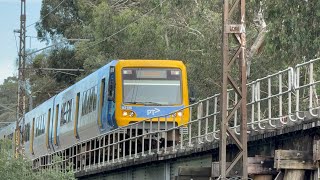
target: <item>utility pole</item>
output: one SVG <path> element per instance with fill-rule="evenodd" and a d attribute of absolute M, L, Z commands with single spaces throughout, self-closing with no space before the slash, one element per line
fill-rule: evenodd
<path fill-rule="evenodd" d="M 19 55 L 19 59 L 18 78 L 18 101 L 17 114 L 17 118 L 15 134 L 15 153 L 16 157 L 20 154 L 22 154 L 23 139 L 24 135 L 23 136 L 24 128 L 24 118 L 26 105 L 25 103 L 26 99 L 25 92 L 25 70 L 26 54 L 25 49 L 26 51 L 26 0 L 21 0 L 21 6 L 20 25 L 20 29 L 19 33 L 20 33 Z M 20 137 L 22 137 L 21 141 Z"/>
<path fill-rule="evenodd" d="M 248 179 L 247 164 L 248 163 L 247 156 L 247 109 L 246 105 L 247 101 L 247 92 L 246 85 L 247 81 L 246 70 L 246 45 L 245 22 L 245 0 L 224 0 L 223 21 L 223 56 L 222 63 L 223 65 L 222 74 L 221 109 L 221 115 L 222 117 L 220 127 L 219 157 L 220 175 L 220 179 L 225 180 L 232 169 L 238 164 L 242 167 L 240 171 L 242 179 Z M 231 162 L 230 166 L 228 168 L 226 163 L 227 159 L 226 151 L 227 145 L 227 133 L 230 139 L 237 145 L 239 152 Z M 234 116 L 236 111 L 240 112 L 240 134 L 238 137 L 229 126 L 229 120 Z M 227 101 L 228 92 L 226 91 L 231 87 L 238 96 L 239 100 L 235 104 L 232 110 L 228 112 Z M 233 76 L 239 76 L 237 77 L 231 77 Z"/>

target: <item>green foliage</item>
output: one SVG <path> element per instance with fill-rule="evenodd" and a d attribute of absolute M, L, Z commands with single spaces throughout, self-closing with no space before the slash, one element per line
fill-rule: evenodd
<path fill-rule="evenodd" d="M 1 179 L 12 180 L 44 180 L 42 179 L 50 180 L 63 179 L 70 180 L 74 179 L 74 176 L 72 171 L 67 172 L 65 173 L 60 171 L 54 170 L 59 166 L 57 165 L 53 166 L 53 168 L 51 169 L 39 171 L 36 172 L 32 170 L 31 162 L 28 160 L 23 159 L 22 157 L 16 158 L 14 157 L 12 147 L 12 142 L 8 140 L 0 140 L 0 175 Z"/>
<path fill-rule="evenodd" d="M 81 29 L 81 23 L 78 17 L 77 0 L 69 0 L 65 1 L 61 4 L 61 0 L 43 0 L 42 3 L 41 13 L 41 17 L 46 17 L 41 19 L 41 23 L 36 23 L 36 28 L 38 32 L 38 37 L 43 40 L 48 40 L 53 37 L 57 34 L 64 34 L 71 38 L 75 38 L 74 35 L 77 35 Z"/>
<path fill-rule="evenodd" d="M 289 66 L 293 66 L 297 64 L 320 56 L 320 43 L 319 38 L 320 32 L 318 28 L 320 24 L 320 19 L 317 13 L 320 7 L 320 1 L 313 0 L 305 1 L 294 0 L 276 1 L 271 1 L 263 0 L 263 7 L 268 30 L 264 48 L 259 56 L 254 57 L 253 64 L 252 64 L 254 72 L 258 72 L 259 77 L 279 70 Z M 252 79 L 257 78 L 256 74 Z"/>
<path fill-rule="evenodd" d="M 72 84 L 76 82 L 77 78 L 81 73 L 76 71 L 74 72 L 59 71 L 47 70 L 41 70 L 41 68 L 70 69 L 83 69 L 83 59 L 77 59 L 73 49 L 69 47 L 62 46 L 57 49 L 53 49 L 47 53 L 43 53 L 36 56 L 33 60 L 31 67 L 35 69 L 35 71 L 29 72 L 28 76 L 29 78 L 32 93 L 33 101 L 34 106 L 38 105 L 61 91 Z"/>
<path fill-rule="evenodd" d="M 14 121 L 16 117 L 16 111 L 15 113 L 17 102 L 17 89 L 18 91 L 17 84 L 17 78 L 15 77 L 7 77 L 9 78 L 5 79 L 3 84 L 1 85 L 0 86 L 0 102 L 2 106 L 0 106 L 0 121 L 3 122 Z"/>
<path fill-rule="evenodd" d="M 222 27 L 222 1 L 168 0 L 143 0 L 139 1 L 131 0 L 126 1 L 112 0 L 105 1 L 97 0 L 66 1 L 55 11 L 46 17 L 47 13 L 58 4 L 59 0 L 44 0 L 41 12 L 42 21 L 36 26 L 41 37 L 49 37 L 53 39 L 58 37 L 75 38 L 92 38 L 91 42 L 80 42 L 72 44 L 74 48 L 66 48 L 49 52 L 46 56 L 48 64 L 57 67 L 83 67 L 86 71 L 85 76 L 113 59 L 179 59 L 184 61 L 188 69 L 190 86 L 194 89 L 198 97 L 204 97 L 220 92 Z M 246 25 L 247 29 L 247 42 L 248 50 L 253 43 L 258 33 L 254 24 L 254 20 L 259 9 L 263 10 L 268 30 L 264 44 L 252 61 L 251 72 L 251 80 L 261 77 L 302 61 L 319 55 L 320 44 L 319 27 L 320 2 L 315 0 L 303 1 L 296 0 L 274 1 L 261 0 L 259 1 L 247 1 Z M 75 79 L 64 74 L 52 75 L 47 77 L 54 77 L 57 84 L 64 82 L 66 86 Z M 77 80 L 83 78 L 77 76 Z M 40 63 L 35 61 L 36 66 Z"/>

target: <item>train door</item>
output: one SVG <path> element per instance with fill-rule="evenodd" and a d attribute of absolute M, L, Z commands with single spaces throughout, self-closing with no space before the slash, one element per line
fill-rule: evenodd
<path fill-rule="evenodd" d="M 51 108 L 49 108 L 48 113 L 47 119 L 46 130 L 46 148 L 49 149 L 50 149 L 50 143 L 49 145 L 50 140 L 49 135 L 51 134 L 51 130 L 50 126 L 51 122 Z"/>
<path fill-rule="evenodd" d="M 105 86 L 106 82 L 105 78 L 103 78 L 100 83 L 99 105 L 98 114 L 98 124 L 100 129 L 104 130 L 106 127 L 107 118 L 106 115 L 106 111 L 104 110 L 106 105 L 105 100 L 106 89 Z"/>
<path fill-rule="evenodd" d="M 32 123 L 31 133 L 30 137 L 31 135 L 30 140 L 31 138 L 30 143 L 29 149 L 30 147 L 30 153 L 33 154 L 34 154 L 34 147 L 33 149 L 34 142 L 34 138 L 35 124 L 35 118 L 33 118 Z"/>
<path fill-rule="evenodd" d="M 55 111 L 54 126 L 54 145 L 57 145 L 58 147 L 58 123 L 59 117 L 58 119 L 59 113 L 59 104 L 57 104 L 56 107 Z"/>
<path fill-rule="evenodd" d="M 74 118 L 74 135 L 76 139 L 79 139 L 80 137 L 79 138 L 78 127 L 79 111 L 80 96 L 80 92 L 78 92 L 76 98 L 76 106 Z"/>
<path fill-rule="evenodd" d="M 108 123 L 111 127 L 112 128 L 116 128 L 117 126 L 115 119 L 115 115 L 114 117 L 115 111 L 115 71 L 114 73 L 115 69 L 113 65 L 112 67 L 111 65 L 109 73 L 109 77 L 107 99 L 107 119 Z"/>

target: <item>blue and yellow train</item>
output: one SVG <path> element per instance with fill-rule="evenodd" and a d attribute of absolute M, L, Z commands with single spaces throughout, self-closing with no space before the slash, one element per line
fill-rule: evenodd
<path fill-rule="evenodd" d="M 181 61 L 167 60 L 114 60 L 91 74 L 85 78 L 61 92 L 32 110 L 25 115 L 24 134 L 24 143 L 26 155 L 33 159 L 40 156 L 69 147 L 79 141 L 86 140 L 114 129 L 118 127 L 125 126 L 152 117 L 165 115 L 171 113 L 189 105 L 187 78 L 186 68 Z M 175 115 L 182 117 L 175 120 L 176 126 L 187 123 L 189 118 L 189 112 L 185 110 L 179 111 Z M 16 124 L 13 124 L 0 130 L 0 138 L 8 137 L 12 138 Z M 173 124 L 173 118 L 166 118 L 167 122 Z M 165 118 L 160 118 L 160 122 L 164 125 Z M 166 128 L 162 124 L 161 129 Z"/>

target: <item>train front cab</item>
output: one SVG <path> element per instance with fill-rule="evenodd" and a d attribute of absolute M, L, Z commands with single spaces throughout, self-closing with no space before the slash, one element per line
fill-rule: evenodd
<path fill-rule="evenodd" d="M 189 118 L 189 109 L 178 111 L 189 105 L 187 78 L 186 68 L 181 61 L 165 60 L 128 60 L 124 61 L 120 60 L 115 67 L 116 71 L 116 81 L 115 118 L 118 126 L 125 126 L 145 119 L 149 119 L 148 121 L 156 122 L 160 121 L 160 129 L 163 129 L 172 127 L 174 122 L 174 126 L 182 125 L 188 122 Z M 164 116 L 169 114 L 176 111 L 178 112 L 174 115 L 165 117 Z M 163 115 L 160 119 L 151 117 L 158 117 Z M 165 121 L 167 121 L 167 125 L 165 127 Z"/>

